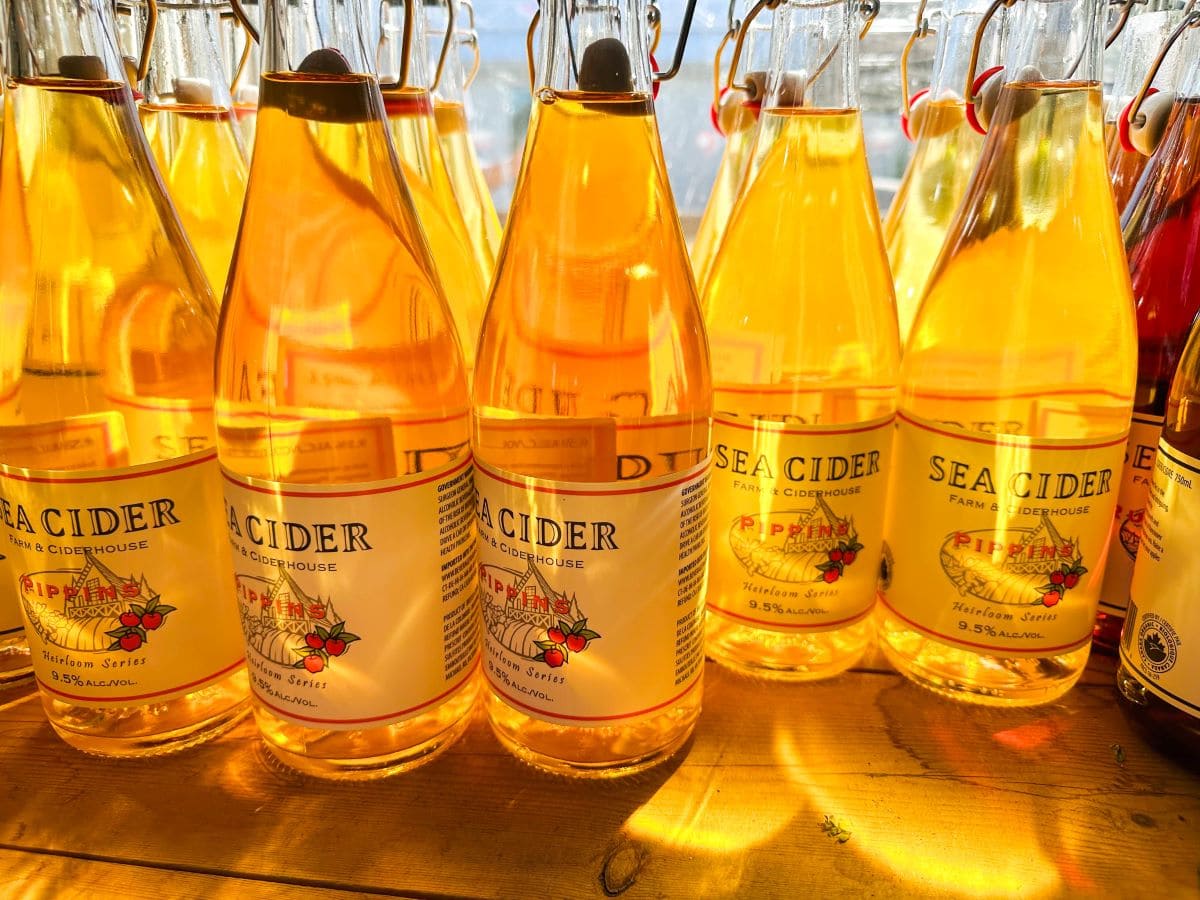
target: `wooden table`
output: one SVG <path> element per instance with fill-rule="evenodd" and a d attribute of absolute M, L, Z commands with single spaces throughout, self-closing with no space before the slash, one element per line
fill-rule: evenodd
<path fill-rule="evenodd" d="M 174 756 L 142 761 L 101 760 L 78 754 L 53 736 L 33 698 L 0 711 L 0 892 L 6 897 L 142 897 L 331 898 L 353 896 L 589 897 L 1015 896 L 1095 895 L 1167 898 L 1200 896 L 1200 779 L 1155 753 L 1133 733 L 1116 708 L 1111 659 L 1095 657 L 1082 684 L 1058 704 L 1034 710 L 996 711 L 946 702 L 911 685 L 876 661 L 828 683 L 791 687 L 747 681 L 709 664 L 705 713 L 687 750 L 659 769 L 624 781 L 591 783 L 543 775 L 507 756 L 481 721 L 445 756 L 406 776 L 365 784 L 319 783 L 269 765 L 249 721 L 214 743 Z M 851 834 L 842 841 L 822 829 L 827 815 Z"/>

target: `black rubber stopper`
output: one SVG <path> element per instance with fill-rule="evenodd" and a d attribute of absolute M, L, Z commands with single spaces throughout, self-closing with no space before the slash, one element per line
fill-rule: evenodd
<path fill-rule="evenodd" d="M 602 38 L 586 46 L 579 65 L 578 74 L 578 89 L 585 92 L 606 93 L 630 93 L 634 88 L 631 65 L 628 53 L 622 43 L 617 38 Z"/>
<path fill-rule="evenodd" d="M 65 55 L 58 58 L 59 74 L 65 78 L 84 81 L 102 81 L 111 80 L 106 69 L 103 59 L 98 56 L 90 55 Z"/>
<path fill-rule="evenodd" d="M 353 71 L 348 61 L 340 51 L 334 48 L 322 48 L 310 52 L 299 65 L 297 71 L 302 73 L 332 75 L 344 75 L 349 74 Z"/>

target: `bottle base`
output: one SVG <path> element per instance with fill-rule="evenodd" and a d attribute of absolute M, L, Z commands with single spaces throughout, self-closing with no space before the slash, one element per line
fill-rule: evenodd
<path fill-rule="evenodd" d="M 42 694 L 42 701 L 52 727 L 59 737 L 74 748 L 90 755 L 115 758 L 134 758 L 160 756 L 182 751 L 216 738 L 232 729 L 250 710 L 249 698 L 245 694 L 245 677 L 242 673 L 242 697 L 234 703 L 221 705 L 220 709 L 199 720 L 163 729 L 162 720 L 169 719 L 181 711 L 180 704 L 187 704 L 195 695 L 160 705 L 112 709 L 98 709 L 68 705 Z"/>
<path fill-rule="evenodd" d="M 907 629 L 902 624 L 884 617 L 880 624 L 880 646 L 886 658 L 901 674 L 918 685 L 944 697 L 971 704 L 1009 708 L 1038 706 L 1055 701 L 1069 691 L 1081 677 L 1090 651 L 1090 642 L 1074 651 L 1049 657 L 1000 657 L 967 651 Z"/>
<path fill-rule="evenodd" d="M 703 678 L 669 710 L 631 723 L 613 726 L 582 727 L 557 725 L 534 718 L 512 708 L 499 695 L 488 689 L 486 703 L 488 716 L 493 732 L 502 746 L 523 763 L 552 774 L 587 779 L 617 779 L 643 772 L 663 763 L 682 749 L 691 737 L 700 712 Z"/>
<path fill-rule="evenodd" d="M 869 616 L 862 621 L 836 631 L 800 634 L 792 634 L 745 626 L 709 611 L 706 629 L 706 653 L 710 659 L 724 667 L 741 675 L 757 679 L 796 683 L 833 678 L 849 669 L 861 660 L 869 646 L 873 631 L 873 622 Z"/>
<path fill-rule="evenodd" d="M 255 704 L 255 717 L 265 746 L 273 760 L 293 771 L 325 780 L 350 781 L 372 781 L 411 771 L 435 759 L 452 746 L 466 731 L 471 721 L 478 689 L 473 677 L 460 691 L 429 712 L 393 724 L 358 730 L 330 730 L 298 725 L 280 718 L 260 705 Z"/>

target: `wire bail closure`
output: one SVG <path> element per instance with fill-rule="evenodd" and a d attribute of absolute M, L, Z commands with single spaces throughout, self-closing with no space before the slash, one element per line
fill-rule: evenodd
<path fill-rule="evenodd" d="M 900 81 L 902 97 L 901 110 L 901 118 L 908 118 L 914 99 L 910 92 L 908 69 L 909 56 L 917 42 L 937 33 L 935 29 L 931 28 L 929 19 L 925 15 L 927 0 L 920 0 L 916 13 L 916 25 L 906 42 L 900 56 Z"/>
<path fill-rule="evenodd" d="M 983 80 L 975 78 L 984 35 L 991 20 L 998 11 L 1002 8 L 1008 9 L 1017 4 L 1018 0 L 993 0 L 981 19 L 974 36 L 967 71 L 964 98 L 965 102 L 969 107 L 973 107 L 979 98 Z M 999 67 L 995 67 L 989 72 L 999 71 Z"/>
<path fill-rule="evenodd" d="M 1124 112 L 1118 125 L 1122 136 L 1122 144 L 1128 148 L 1138 149 L 1146 155 L 1151 155 L 1135 145 L 1131 134 L 1134 130 L 1143 128 L 1148 123 L 1148 117 L 1142 113 L 1142 108 L 1148 97 L 1159 93 L 1152 85 L 1169 52 L 1184 32 L 1190 28 L 1200 27 L 1200 11 L 1192 9 L 1194 1 L 1188 5 L 1188 12 L 1164 42 L 1134 98 Z M 1148 144 L 1152 144 L 1151 153 L 1161 137 L 1161 133 L 1152 137 Z"/>

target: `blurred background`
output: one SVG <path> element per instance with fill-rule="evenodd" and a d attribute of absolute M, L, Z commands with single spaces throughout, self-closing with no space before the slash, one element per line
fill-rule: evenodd
<path fill-rule="evenodd" d="M 481 71 L 469 94 L 471 126 L 478 153 L 502 219 L 507 211 L 523 147 L 530 103 L 525 44 L 527 29 L 537 7 L 536 0 L 474 0 L 482 59 Z M 685 231 L 691 237 L 703 212 L 725 143 L 710 120 L 714 54 L 727 29 L 728 0 L 700 0 L 680 74 L 662 86 L 656 108 L 670 179 Z M 868 153 L 881 212 L 886 210 L 912 148 L 900 130 L 899 55 L 915 24 L 916 3 L 905 0 L 882 0 L 880 14 L 860 48 L 862 101 Z M 675 46 L 686 0 L 659 0 L 663 26 L 658 60 L 666 66 Z M 918 41 L 909 63 L 914 91 L 928 81 L 935 40 Z"/>

